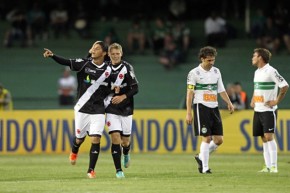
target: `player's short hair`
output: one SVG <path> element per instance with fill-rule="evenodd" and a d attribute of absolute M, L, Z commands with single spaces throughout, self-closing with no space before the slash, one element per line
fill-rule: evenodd
<path fill-rule="evenodd" d="M 108 49 L 109 53 L 112 49 L 117 49 L 121 51 L 121 53 L 123 53 L 122 48 L 122 46 L 121 45 L 117 43 L 114 43 L 110 45 Z"/>
<path fill-rule="evenodd" d="M 108 62 L 109 60 L 110 62 L 110 59 L 108 55 L 108 48 L 106 44 L 102 41 L 96 41 L 93 45 L 97 44 L 100 45 L 101 49 L 102 47 L 103 52 L 107 52 L 106 53 L 104 57 L 104 61 Z M 90 57 L 91 59 L 91 55 L 90 50 L 89 52 L 86 56 L 85 58 L 89 59 Z"/>
<path fill-rule="evenodd" d="M 106 44 L 102 41 L 97 41 L 93 44 L 97 44 L 100 45 L 103 51 L 106 52 L 108 51 L 108 48 Z"/>
<path fill-rule="evenodd" d="M 256 48 L 255 50 L 254 48 L 254 53 L 257 53 L 259 57 L 260 56 L 261 56 L 265 63 L 269 63 L 270 60 L 272 55 L 270 51 L 268 49 L 262 48 Z"/>
<path fill-rule="evenodd" d="M 199 59 L 209 57 L 207 56 L 216 57 L 217 55 L 217 50 L 213 47 L 209 46 L 205 46 L 207 47 L 204 47 L 200 49 L 198 57 Z"/>

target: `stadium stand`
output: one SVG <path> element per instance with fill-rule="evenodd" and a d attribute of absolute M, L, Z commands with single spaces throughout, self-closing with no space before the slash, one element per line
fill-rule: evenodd
<path fill-rule="evenodd" d="M 42 41 L 37 42 L 37 46 L 23 49 L 19 47 L 8 48 L 0 47 L 0 81 L 11 91 L 14 101 L 14 105 L 15 109 L 48 109 L 71 108 L 58 106 L 57 93 L 57 80 L 63 68 L 50 60 L 44 60 L 42 55 L 44 46 L 50 49 L 56 53 L 67 58 L 73 58 L 85 56 L 92 43 L 99 38 L 101 32 L 100 29 L 107 25 L 114 25 L 120 38 L 122 45 L 126 39 L 127 28 L 131 23 L 128 21 L 118 21 L 118 23 L 95 23 L 92 28 L 92 33 L 97 39 L 79 39 L 76 33 L 69 39 L 65 39 Z M 186 78 L 189 70 L 198 64 L 197 55 L 199 47 L 203 45 L 204 39 L 202 22 L 190 22 L 189 25 L 193 31 L 195 41 L 188 62 L 178 66 L 173 70 L 167 71 L 158 63 L 158 59 L 148 49 L 148 54 L 144 55 L 125 55 L 125 58 L 134 65 L 135 72 L 140 84 L 140 90 L 136 98 L 135 104 L 137 109 L 172 109 L 183 108 L 186 91 Z M 225 85 L 230 82 L 238 81 L 242 83 L 244 89 L 251 98 L 253 87 L 252 79 L 255 68 L 251 66 L 251 62 L 252 52 L 256 45 L 254 40 L 246 38 L 242 31 L 238 39 L 230 40 L 227 47 L 218 50 L 218 56 L 216 62 L 216 66 L 220 68 L 222 72 Z M 289 56 L 283 53 L 273 57 L 271 64 L 279 70 L 286 79 L 290 82 L 290 67 L 287 63 Z M 290 108 L 290 97 L 286 95 L 286 99 L 281 103 L 280 108 Z M 6 23 L 0 22 L 0 34 L 3 38 L 3 33 Z M 238 28 L 242 28 L 240 24 Z"/>

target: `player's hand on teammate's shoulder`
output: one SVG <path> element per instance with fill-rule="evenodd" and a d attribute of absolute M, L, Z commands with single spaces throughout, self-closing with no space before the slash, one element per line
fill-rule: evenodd
<path fill-rule="evenodd" d="M 53 52 L 50 50 L 46 48 L 44 48 L 44 52 L 43 55 L 45 58 L 50 57 L 54 56 L 53 55 Z"/>

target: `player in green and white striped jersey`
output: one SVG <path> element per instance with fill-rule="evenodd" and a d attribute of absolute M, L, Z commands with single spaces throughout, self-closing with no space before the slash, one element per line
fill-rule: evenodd
<path fill-rule="evenodd" d="M 262 48 L 255 48 L 252 59 L 252 65 L 257 67 L 254 77 L 254 91 L 253 96 L 251 102 L 251 107 L 254 108 L 253 127 L 253 137 L 261 136 L 263 143 L 263 153 L 265 162 L 265 166 L 263 168 L 260 172 L 267 172 L 276 173 L 278 172 L 277 163 L 277 144 L 275 140 L 274 135 L 276 127 L 277 113 L 277 105 L 281 102 L 285 95 L 289 87 L 289 86 L 285 79 L 279 74 L 277 70 L 270 65 L 269 62 L 271 58 L 271 54 L 269 50 Z M 278 95 L 278 87 L 280 88 Z"/>
<path fill-rule="evenodd" d="M 195 156 L 198 166 L 199 173 L 208 174 L 212 173 L 208 164 L 209 162 L 209 155 L 223 143 L 223 127 L 218 105 L 218 93 L 221 97 L 228 105 L 228 108 L 231 113 L 234 111 L 234 107 L 231 102 L 225 90 L 221 74 L 219 69 L 213 66 L 217 52 L 215 48 L 208 46 L 200 49 L 199 58 L 201 62 L 198 67 L 195 68 L 190 71 L 187 78 L 187 97 L 186 102 L 187 110 L 186 121 L 188 125 L 192 125 L 192 120 L 194 119 L 194 130 L 196 136 L 202 136 L 202 141 L 200 147 L 200 153 Z M 194 117 L 192 115 L 192 102 L 193 104 Z"/>

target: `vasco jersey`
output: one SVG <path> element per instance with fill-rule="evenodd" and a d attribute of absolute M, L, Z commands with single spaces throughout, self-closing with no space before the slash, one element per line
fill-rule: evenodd
<path fill-rule="evenodd" d="M 105 109 L 103 101 L 105 97 L 109 94 L 110 90 L 109 85 L 109 77 L 111 69 L 107 63 L 104 63 L 98 66 L 99 65 L 94 64 L 92 60 L 86 59 L 65 59 L 59 56 L 53 55 L 52 58 L 60 64 L 70 66 L 72 71 L 77 71 L 77 79 L 78 83 L 77 94 L 78 101 L 86 93 L 88 100 L 82 100 L 86 102 L 79 108 L 79 112 L 90 114 L 105 114 Z M 94 92 L 87 94 L 93 84 L 99 79 L 102 75 L 106 77 Z"/>
<path fill-rule="evenodd" d="M 284 78 L 279 74 L 277 70 L 268 64 L 267 63 L 264 67 L 256 70 L 254 76 L 254 93 L 253 97 L 255 104 L 255 108 L 253 109 L 257 112 L 274 111 L 277 109 L 277 105 L 272 108 L 265 106 L 265 102 L 272 100 L 276 100 L 278 92 L 278 87 L 280 88 L 288 85 L 288 84 Z"/>
<path fill-rule="evenodd" d="M 106 113 L 110 113 L 112 114 L 126 116 L 131 115 L 133 114 L 134 106 L 134 102 L 133 95 L 137 93 L 138 91 L 138 82 L 135 76 L 135 74 L 132 65 L 125 61 L 120 61 L 122 62 L 118 65 L 111 65 L 112 71 L 111 70 L 110 80 L 111 86 L 115 85 L 117 81 L 120 81 L 118 85 L 120 85 L 120 92 L 117 94 L 115 94 L 114 90 L 110 90 L 115 95 L 119 95 L 126 94 L 127 98 L 119 104 L 114 104 L 110 103 L 106 109 Z"/>
<path fill-rule="evenodd" d="M 213 67 L 208 71 L 204 70 L 199 64 L 199 66 L 191 70 L 188 75 L 187 80 L 187 85 L 194 85 L 194 99 L 193 103 L 196 104 L 200 103 L 210 108 L 214 108 L 218 106 L 217 94 L 221 92 L 226 91 L 225 90 L 222 79 L 221 74 L 218 68 L 214 67 Z"/>

